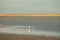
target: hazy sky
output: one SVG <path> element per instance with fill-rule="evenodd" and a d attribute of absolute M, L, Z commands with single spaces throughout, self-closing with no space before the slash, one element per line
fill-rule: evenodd
<path fill-rule="evenodd" d="M 0 0 L 0 13 L 60 13 L 60 0 Z"/>

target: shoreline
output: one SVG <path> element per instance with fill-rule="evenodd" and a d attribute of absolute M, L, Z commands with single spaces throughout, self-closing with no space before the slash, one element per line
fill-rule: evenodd
<path fill-rule="evenodd" d="M 5 33 L 12 34 L 24 34 L 35 35 L 39 35 L 52 36 L 60 36 L 60 33 L 58 32 L 54 32 L 41 30 L 39 31 L 35 30 L 34 32 L 29 32 L 25 29 L 19 29 L 17 28 L 16 30 L 15 26 L 11 26 L 13 27 L 10 26 L 8 27 L 1 27 L 0 29 L 0 33 L 4 33 L 7 34 Z M 18 27 L 19 27 L 19 26 L 18 25 Z"/>

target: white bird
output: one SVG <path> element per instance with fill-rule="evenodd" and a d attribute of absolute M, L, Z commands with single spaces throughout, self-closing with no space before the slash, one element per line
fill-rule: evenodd
<path fill-rule="evenodd" d="M 33 31 L 34 33 L 34 26 L 35 25 L 31 26 L 29 24 L 27 32 L 28 31 L 29 32 Z"/>
<path fill-rule="evenodd" d="M 28 32 L 31 32 L 31 26 L 29 24 L 28 28 Z"/>

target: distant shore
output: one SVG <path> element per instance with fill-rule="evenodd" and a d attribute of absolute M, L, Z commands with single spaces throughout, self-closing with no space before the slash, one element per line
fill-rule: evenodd
<path fill-rule="evenodd" d="M 55 37 L 49 36 L 47 37 L 43 35 L 39 36 L 34 35 L 30 35 L 24 34 L 24 35 L 22 34 L 18 35 L 14 34 L 1 34 L 0 32 L 0 40 L 60 40 L 60 37 Z"/>

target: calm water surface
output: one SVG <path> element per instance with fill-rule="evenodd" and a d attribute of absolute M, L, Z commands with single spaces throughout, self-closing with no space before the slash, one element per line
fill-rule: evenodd
<path fill-rule="evenodd" d="M 49 17 L 48 16 L 46 17 L 47 16 L 43 17 L 44 16 L 40 17 L 35 17 L 31 16 L 33 17 L 0 17 L 0 24 L 4 25 L 4 27 L 0 27 L 0 32 L 4 33 L 2 32 L 6 33 L 10 33 L 21 34 L 34 34 L 38 35 L 42 34 L 49 35 L 55 35 L 56 37 L 56 35 L 60 36 L 60 17 L 59 16 L 57 17 L 55 16 L 54 18 L 53 16 Z M 30 29 L 28 28 L 30 24 L 31 28 L 34 24 L 34 32 L 33 30 L 30 32 L 29 32 L 25 29 Z M 33 29 L 33 28 L 32 27 L 32 29 Z"/>

